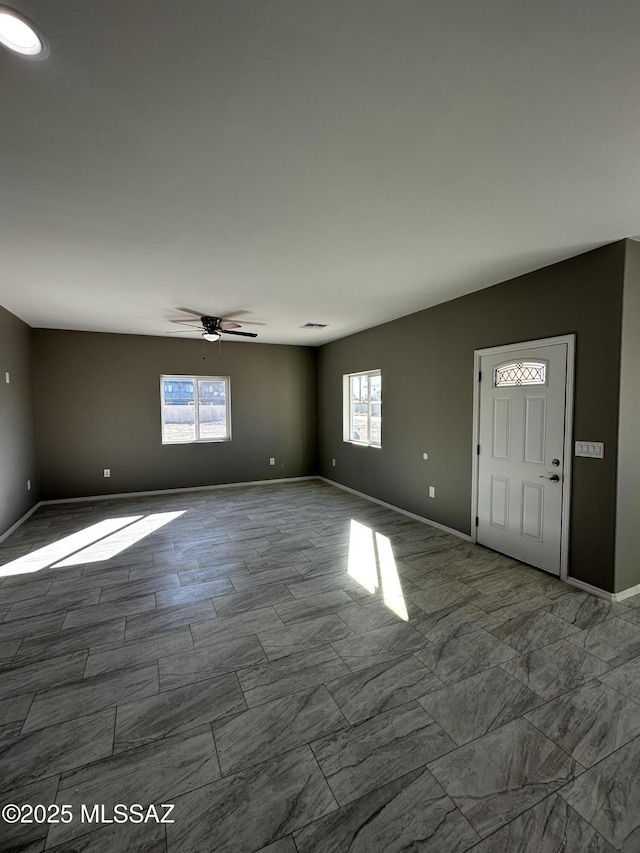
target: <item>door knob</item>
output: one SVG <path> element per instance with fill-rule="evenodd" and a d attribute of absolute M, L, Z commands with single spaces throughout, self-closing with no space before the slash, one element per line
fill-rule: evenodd
<path fill-rule="evenodd" d="M 550 476 L 542 475 L 540 475 L 540 478 L 544 478 L 549 480 L 553 482 L 559 482 L 560 478 L 557 474 L 554 474 Z"/>

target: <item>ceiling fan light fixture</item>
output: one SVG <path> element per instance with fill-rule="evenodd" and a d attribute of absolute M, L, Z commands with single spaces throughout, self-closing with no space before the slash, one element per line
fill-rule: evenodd
<path fill-rule="evenodd" d="M 206 340 L 212 342 L 220 339 L 220 337 L 221 337 L 219 333 L 210 333 L 206 332 L 201 336 Z"/>
<path fill-rule="evenodd" d="M 31 23 L 12 9 L 4 6 L 0 6 L 0 43 L 11 50 L 31 59 L 43 59 L 49 54 L 44 40 Z"/>

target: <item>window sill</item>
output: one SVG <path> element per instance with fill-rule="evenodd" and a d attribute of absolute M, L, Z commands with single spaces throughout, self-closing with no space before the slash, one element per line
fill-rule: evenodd
<path fill-rule="evenodd" d="M 350 444 L 354 446 L 365 447 L 370 447 L 376 449 L 381 449 L 381 444 L 376 444 L 365 442 L 346 439 L 343 439 L 343 442 Z"/>

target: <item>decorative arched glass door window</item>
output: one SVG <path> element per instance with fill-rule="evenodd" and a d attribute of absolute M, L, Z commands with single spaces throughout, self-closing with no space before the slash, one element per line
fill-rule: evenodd
<path fill-rule="evenodd" d="M 546 385 L 547 373 L 547 361 L 516 361 L 496 366 L 494 369 L 493 386 L 498 387 L 542 385 Z"/>

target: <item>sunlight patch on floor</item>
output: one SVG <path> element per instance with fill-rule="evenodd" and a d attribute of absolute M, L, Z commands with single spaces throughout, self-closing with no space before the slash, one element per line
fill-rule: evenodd
<path fill-rule="evenodd" d="M 140 519 L 123 529 L 101 540 L 55 564 L 53 568 L 72 566 L 88 563 L 98 562 L 110 559 L 165 525 L 183 514 L 185 510 L 173 512 L 156 513 Z"/>
<path fill-rule="evenodd" d="M 408 621 L 408 615 L 390 539 L 366 526 L 352 518 L 350 525 L 350 533 L 347 571 L 351 577 L 373 596 L 381 586 L 383 603 L 404 621 Z"/>
<path fill-rule="evenodd" d="M 14 560 L 0 567 L 0 578 L 37 572 L 47 567 L 64 567 L 105 560 L 109 559 L 184 513 L 184 510 L 178 512 L 158 513 L 147 516 L 140 515 L 107 519 L 92 525 Z"/>

